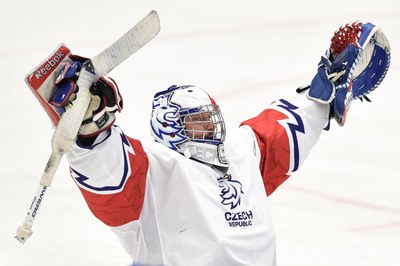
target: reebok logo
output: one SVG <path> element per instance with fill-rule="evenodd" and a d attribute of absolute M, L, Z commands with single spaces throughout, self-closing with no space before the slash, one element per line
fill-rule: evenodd
<path fill-rule="evenodd" d="M 54 66 L 58 65 L 59 61 L 60 63 L 64 57 L 65 56 L 63 52 L 59 50 L 59 51 L 56 52 L 53 57 L 48 60 L 44 65 L 36 71 L 35 76 L 38 80 L 50 71 L 51 71 Z"/>

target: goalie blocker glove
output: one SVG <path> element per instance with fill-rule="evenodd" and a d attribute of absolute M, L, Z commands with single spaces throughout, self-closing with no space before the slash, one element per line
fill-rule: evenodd
<path fill-rule="evenodd" d="M 372 23 L 358 21 L 353 23 L 349 23 L 339 28 L 331 39 L 331 44 L 325 55 L 322 57 L 318 67 L 318 71 L 312 81 L 307 95 L 309 99 L 325 104 L 331 104 L 331 113 L 339 125 L 343 126 L 346 120 L 346 115 L 351 103 L 353 99 L 365 99 L 369 100 L 366 95 L 375 89 L 382 81 L 385 76 L 390 64 L 390 46 L 388 41 L 382 30 Z"/>
<path fill-rule="evenodd" d="M 89 106 L 85 114 L 84 119 L 78 133 L 81 138 L 87 138 L 96 136 L 100 133 L 110 128 L 115 121 L 115 113 L 121 111 L 123 107 L 123 101 L 116 83 L 112 78 L 101 77 L 97 82 L 93 83 L 90 89 L 91 94 L 92 94 Z M 67 62 L 56 79 L 55 84 L 57 88 L 53 96 L 50 98 L 49 103 L 54 106 L 60 118 L 65 111 L 65 110 L 73 105 L 73 102 L 76 98 L 76 94 L 79 89 L 76 83 L 79 76 L 79 72 L 86 58 L 71 55 L 72 62 Z"/>

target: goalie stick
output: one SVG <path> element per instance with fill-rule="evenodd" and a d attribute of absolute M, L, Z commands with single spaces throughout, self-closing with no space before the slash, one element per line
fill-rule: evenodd
<path fill-rule="evenodd" d="M 110 46 L 100 53 L 84 63 L 77 81 L 77 85 L 79 89 L 76 100 L 71 108 L 67 109 L 60 119 L 51 140 L 52 151 L 46 166 L 43 172 L 38 188 L 22 225 L 18 227 L 15 238 L 23 244 L 33 233 L 32 228 L 36 215 L 46 192 L 51 183 L 63 155 L 69 151 L 74 142 L 86 111 L 90 102 L 91 96 L 89 91 L 90 85 L 100 77 L 106 75 L 130 56 L 141 48 L 158 34 L 160 30 L 160 23 L 158 15 L 156 11 L 151 12 Z M 35 81 L 35 76 L 32 74 L 26 77 L 27 84 L 34 92 L 38 96 L 38 92 L 34 91 L 32 85 Z M 46 61 L 41 66 L 45 73 L 49 68 L 46 64 L 50 61 Z M 38 97 L 42 105 L 44 105 L 46 110 L 50 113 L 43 98 Z M 64 45 L 59 48 L 67 49 Z"/>

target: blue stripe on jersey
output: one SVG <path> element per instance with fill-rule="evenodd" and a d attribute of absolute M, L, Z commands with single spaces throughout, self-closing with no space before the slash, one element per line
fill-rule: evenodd
<path fill-rule="evenodd" d="M 298 107 L 294 105 L 283 99 L 279 99 L 282 104 L 276 105 L 284 109 L 291 114 L 295 119 L 297 124 L 289 123 L 287 123 L 288 126 L 291 132 L 293 142 L 294 162 L 293 172 L 297 170 L 299 167 L 299 148 L 297 136 L 296 131 L 300 132 L 304 134 L 305 130 L 303 122 L 301 118 L 294 110 L 298 109 Z"/>

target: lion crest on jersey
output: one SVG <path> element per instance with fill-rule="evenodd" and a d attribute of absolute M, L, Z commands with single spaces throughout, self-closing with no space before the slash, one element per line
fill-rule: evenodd
<path fill-rule="evenodd" d="M 231 210 L 235 208 L 239 205 L 240 205 L 241 199 L 241 195 L 244 194 L 242 190 L 242 185 L 239 181 L 233 180 L 231 175 L 230 174 L 226 174 L 218 179 L 219 183 L 219 187 L 221 188 L 221 192 L 220 195 L 222 199 L 221 203 L 224 205 L 229 205 Z"/>

